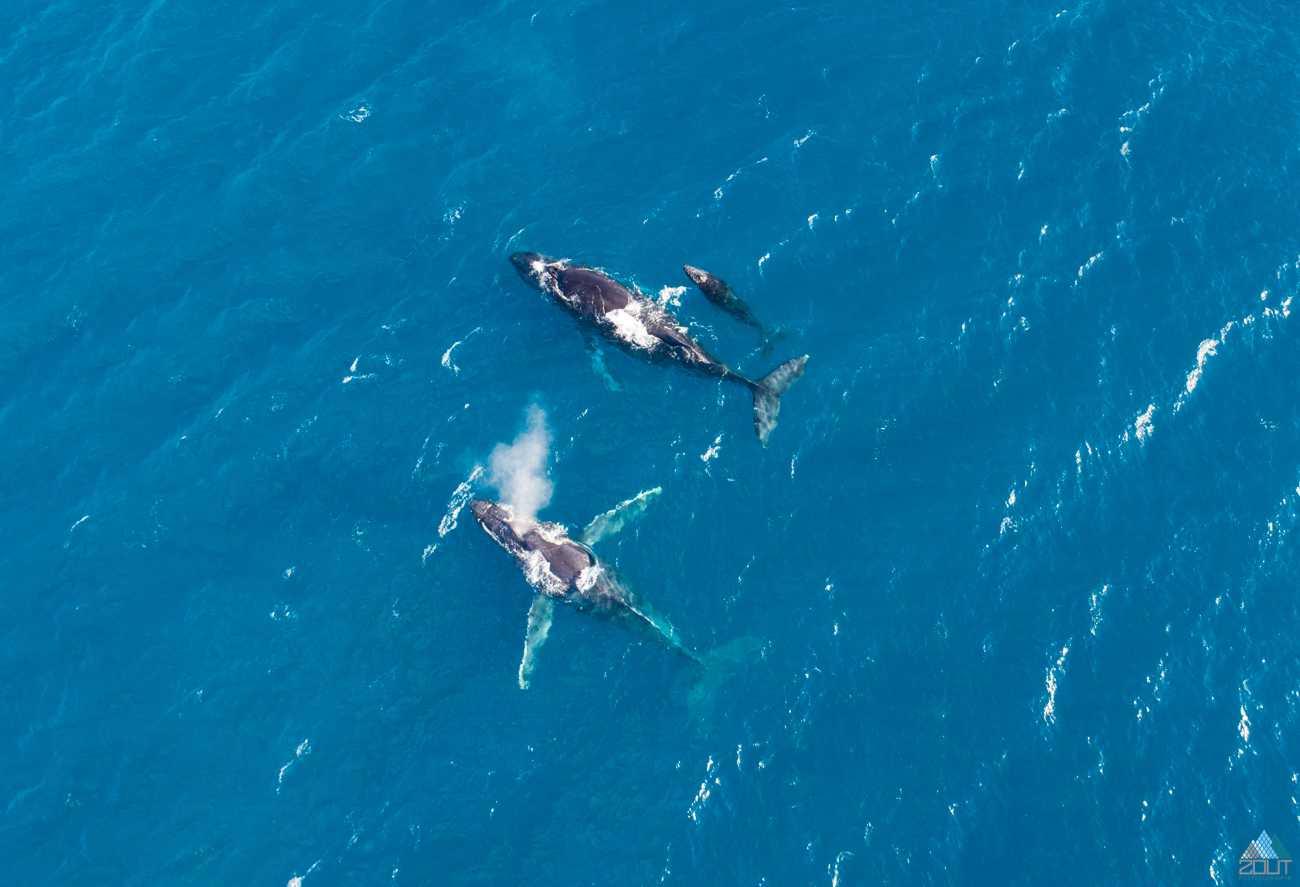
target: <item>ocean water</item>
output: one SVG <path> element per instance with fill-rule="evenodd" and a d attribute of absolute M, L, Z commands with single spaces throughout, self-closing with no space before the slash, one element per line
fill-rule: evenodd
<path fill-rule="evenodd" d="M 1300 463 L 1300 11 L 1286 2 L 640 3 L 20 0 L 0 11 L 0 656 L 0 854 L 7 884 L 359 884 L 1236 884 L 1238 858 L 1261 829 L 1300 847 L 1297 563 Z M 552 499 L 541 516 L 575 527 L 642 490 L 664 489 L 643 519 L 599 547 L 701 652 L 749 636 L 764 645 L 721 686 L 707 719 L 691 717 L 685 659 L 562 607 L 526 692 L 516 683 L 531 593 L 517 569 L 462 507 L 495 445 L 514 439 L 534 403 L 547 412 Z M 750 376 L 810 354 L 766 450 L 754 438 L 748 392 L 606 350 L 599 367 L 573 320 L 516 277 L 506 256 L 523 248 L 588 262 L 669 301 L 709 350 Z M 688 286 L 684 262 L 727 278 L 763 321 L 792 331 L 771 353 Z"/>

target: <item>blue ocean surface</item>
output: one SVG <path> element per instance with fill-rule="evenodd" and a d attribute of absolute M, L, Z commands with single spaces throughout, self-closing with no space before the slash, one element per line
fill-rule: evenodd
<path fill-rule="evenodd" d="M 1238 884 L 1240 856 L 1261 832 L 1300 850 L 1300 561 L 1300 8 L 1287 2 L 923 2 L 705 3 L 148 0 L 16 0 L 0 13 L 0 881 L 16 885 L 465 885 Z M 518 679 L 532 590 L 465 506 L 469 496 L 491 496 L 489 454 L 518 435 L 533 404 L 546 413 L 549 500 L 540 517 L 575 528 L 644 490 L 663 489 L 641 520 L 595 547 L 704 654 L 745 637 L 761 643 L 693 713 L 694 667 L 683 655 L 561 606 L 526 691 Z M 668 305 L 706 348 L 749 378 L 809 354 L 766 449 L 755 439 L 749 391 L 587 343 L 583 326 L 517 277 L 507 256 L 523 249 L 596 266 Z M 791 332 L 765 355 L 754 331 L 713 308 L 681 271 L 688 262 L 725 278 L 765 324 Z"/>

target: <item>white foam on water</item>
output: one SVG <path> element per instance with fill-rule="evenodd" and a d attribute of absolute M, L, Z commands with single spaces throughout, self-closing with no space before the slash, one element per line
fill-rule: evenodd
<path fill-rule="evenodd" d="M 460 369 L 451 362 L 451 356 L 454 349 L 461 344 L 463 340 L 458 340 L 444 352 L 441 361 L 442 366 L 451 370 L 454 375 L 458 375 Z"/>
<path fill-rule="evenodd" d="M 297 748 L 294 757 L 281 768 L 278 775 L 276 793 L 279 794 L 281 790 L 284 776 L 287 770 L 298 760 L 311 753 L 311 747 L 308 739 L 305 739 Z M 296 879 L 301 884 L 301 877 Z"/>
<path fill-rule="evenodd" d="M 1102 603 L 1109 589 L 1109 585 L 1103 585 L 1099 591 L 1093 593 L 1090 598 L 1091 634 L 1095 636 L 1102 620 Z"/>
<path fill-rule="evenodd" d="M 1145 440 L 1150 434 L 1153 428 L 1151 418 L 1155 409 L 1155 404 L 1151 404 L 1144 413 L 1141 414 L 1135 419 L 1134 430 L 1135 435 L 1139 441 Z"/>
<path fill-rule="evenodd" d="M 1229 321 L 1219 332 L 1216 337 L 1202 341 L 1198 347 L 1196 365 L 1189 373 L 1186 380 L 1184 393 L 1175 401 L 1174 412 L 1178 411 L 1197 386 L 1207 363 L 1208 359 L 1216 354 L 1218 346 L 1223 344 L 1226 335 L 1237 322 Z"/>
<path fill-rule="evenodd" d="M 637 347 L 650 350 L 659 343 L 659 339 L 650 333 L 644 322 L 637 314 L 625 309 L 616 309 L 605 314 L 604 318 L 614 326 L 616 336 Z"/>
<path fill-rule="evenodd" d="M 450 498 L 447 511 L 439 524 L 439 536 L 444 537 L 451 531 L 456 528 L 459 514 L 472 496 L 472 485 L 483 473 L 482 467 L 476 465 L 467 479 L 458 486 Z"/>
<path fill-rule="evenodd" d="M 1063 674 L 1065 660 L 1070 647 L 1064 646 L 1054 668 L 1048 670 L 1046 681 L 1046 687 L 1048 694 L 1048 701 L 1043 712 L 1044 721 L 1049 725 L 1055 723 L 1055 697 L 1058 686 L 1058 675 Z"/>
<path fill-rule="evenodd" d="M 720 779 L 715 776 L 717 766 L 710 755 L 706 768 L 706 775 L 695 798 L 691 804 L 688 813 L 693 822 L 699 822 L 699 816 L 712 792 L 711 781 L 715 785 L 720 785 Z"/>
<path fill-rule="evenodd" d="M 658 304 L 662 307 L 672 306 L 673 307 L 681 307 L 680 297 L 686 293 L 688 288 L 684 286 L 665 286 L 659 291 L 658 298 Z"/>
<path fill-rule="evenodd" d="M 719 435 L 715 440 L 713 445 L 703 454 L 701 456 L 702 461 L 707 464 L 710 460 L 717 457 L 720 452 L 720 443 L 723 435 Z"/>

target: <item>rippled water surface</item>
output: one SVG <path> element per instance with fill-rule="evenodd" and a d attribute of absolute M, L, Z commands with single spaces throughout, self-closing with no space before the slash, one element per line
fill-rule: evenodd
<path fill-rule="evenodd" d="M 1296 532 L 1300 494 L 1300 13 L 1288 3 L 683 3 L 20 1 L 0 11 L 0 179 L 0 855 L 12 884 L 742 884 L 1236 884 L 1238 858 L 1261 829 L 1300 850 Z M 462 506 L 486 487 L 489 453 L 519 433 L 531 403 L 546 410 L 553 498 L 541 516 L 574 527 L 645 489 L 664 490 L 640 522 L 596 547 L 703 652 L 747 636 L 762 641 L 696 718 L 685 658 L 561 607 L 526 692 L 517 683 L 531 593 L 520 573 Z M 576 322 L 515 276 L 507 255 L 530 249 L 596 265 L 668 303 L 708 349 L 750 377 L 810 354 L 766 450 L 754 439 L 748 391 L 586 345 Z M 713 309 L 681 272 L 686 262 L 727 278 L 763 321 L 792 331 L 765 356 L 754 332 Z"/>

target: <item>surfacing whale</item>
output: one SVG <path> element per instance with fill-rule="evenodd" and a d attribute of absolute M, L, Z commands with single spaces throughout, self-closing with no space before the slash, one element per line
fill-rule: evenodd
<path fill-rule="evenodd" d="M 670 363 L 696 373 L 729 381 L 749 387 L 754 397 L 754 427 L 761 443 L 765 446 L 777 421 L 781 396 L 803 374 L 808 357 L 804 355 L 787 361 L 760 379 L 752 380 L 732 370 L 711 355 L 691 337 L 685 327 L 658 302 L 614 280 L 599 270 L 536 253 L 518 252 L 510 256 L 510 261 L 522 278 L 531 285 L 551 295 L 565 309 L 595 326 L 600 333 L 627 352 L 652 362 Z"/>
<path fill-rule="evenodd" d="M 771 330 L 761 323 L 747 303 L 737 295 L 732 287 L 720 278 L 706 271 L 686 264 L 683 269 L 687 275 L 713 305 L 743 324 L 753 327 L 759 332 L 760 344 L 764 355 L 769 354 L 774 344 L 788 336 L 787 332 L 779 328 Z"/>
<path fill-rule="evenodd" d="M 519 672 L 519 686 L 528 689 L 538 651 L 549 635 L 555 602 L 561 602 L 601 620 L 610 622 L 683 655 L 699 668 L 699 679 L 692 694 L 692 707 L 698 708 L 707 702 L 731 666 L 761 646 L 753 638 L 742 638 L 703 657 L 685 645 L 677 629 L 647 600 L 632 590 L 616 571 L 594 553 L 585 540 L 597 541 L 641 514 L 660 492 L 655 488 L 598 517 L 576 541 L 562 525 L 546 521 L 520 522 L 508 505 L 477 498 L 470 501 L 470 509 L 482 529 L 512 556 L 537 595 L 530 609 L 524 655 Z"/>

